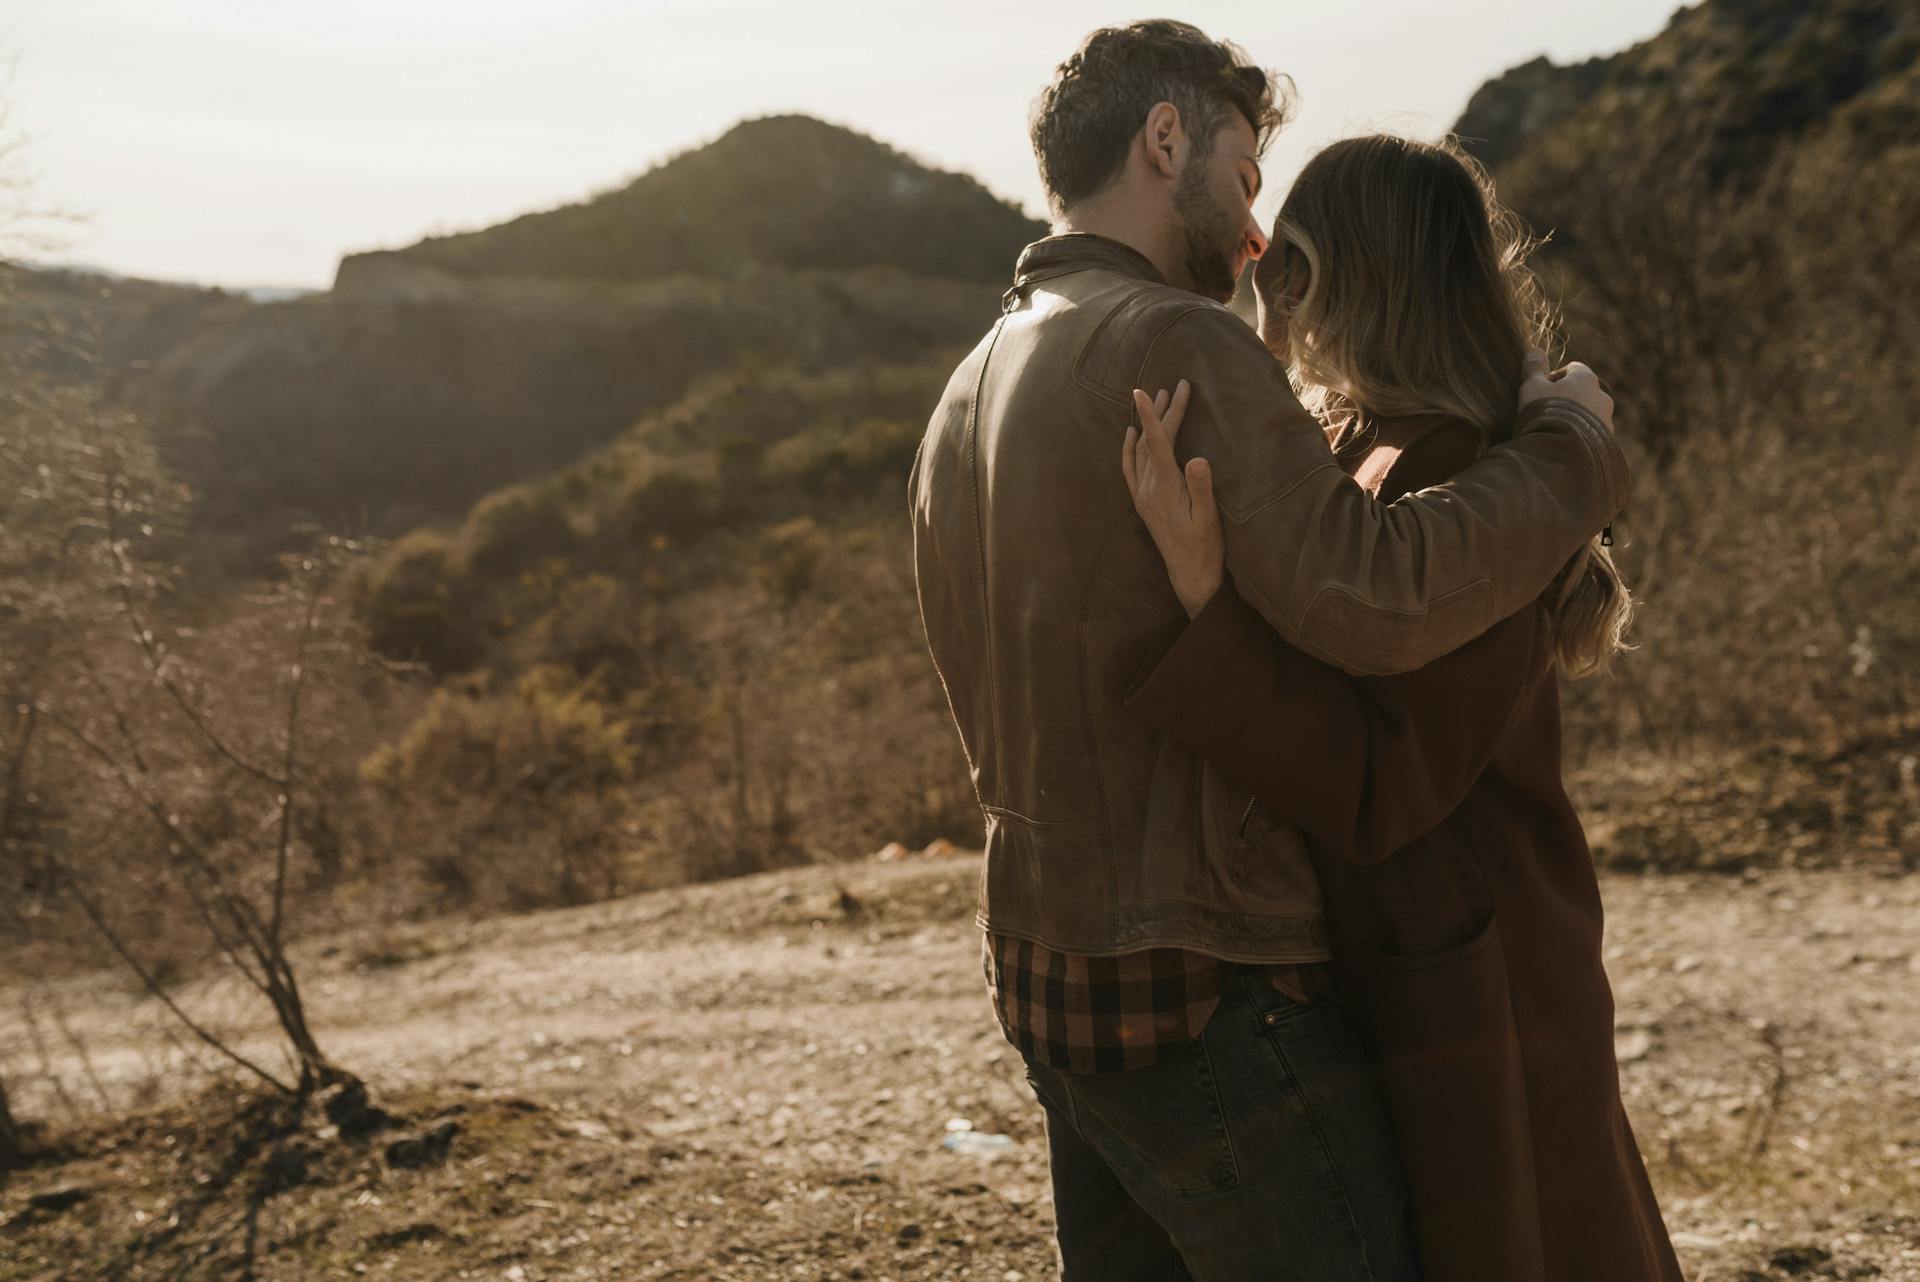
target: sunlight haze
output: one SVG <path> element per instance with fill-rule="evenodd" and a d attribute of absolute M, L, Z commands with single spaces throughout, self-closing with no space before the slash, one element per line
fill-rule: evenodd
<path fill-rule="evenodd" d="M 481 0 L 339 0 L 324 7 L 246 0 L 7 0 L 0 4 L 0 39 L 15 66 L 5 95 L 40 205 L 85 216 L 46 257 L 142 276 L 236 286 L 328 286 L 343 252 L 407 245 L 425 234 L 473 229 L 619 186 L 677 152 L 708 142 L 743 117 L 799 111 L 862 130 L 937 167 L 964 171 L 1037 216 L 1045 210 L 1024 129 L 1028 102 L 1087 30 L 1135 15 L 1093 3 L 921 5 L 844 0 L 829 3 L 555 0 L 539 5 Z M 1430 135 L 1445 129 L 1484 80 L 1543 53 L 1560 63 L 1612 52 L 1657 33 L 1677 7 L 1672 0 L 1515 4 L 1468 0 L 1441 6 L 1402 0 L 1339 4 L 1272 1 L 1264 4 L 1192 3 L 1174 12 L 1296 79 L 1300 116 L 1268 154 L 1266 213 L 1312 147 L 1369 126 Z"/>

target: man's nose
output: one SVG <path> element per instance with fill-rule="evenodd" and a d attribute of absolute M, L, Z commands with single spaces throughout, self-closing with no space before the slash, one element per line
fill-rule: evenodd
<path fill-rule="evenodd" d="M 1270 246 L 1269 239 L 1256 222 L 1250 219 L 1247 225 L 1247 235 L 1246 246 L 1249 257 L 1256 260 L 1262 257 Z"/>

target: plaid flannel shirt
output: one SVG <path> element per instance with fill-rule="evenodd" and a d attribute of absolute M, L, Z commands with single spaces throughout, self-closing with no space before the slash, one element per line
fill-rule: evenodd
<path fill-rule="evenodd" d="M 1220 1000 L 1225 962 L 1201 953 L 1169 947 L 1115 956 L 1092 956 L 1061 952 L 1020 937 L 987 932 L 983 940 L 983 969 L 999 1022 L 1010 1043 L 1035 1060 L 1063 1071 L 1114 1071 L 1148 1067 L 1157 1060 L 1159 1049 L 1198 1037 Z M 1275 963 L 1264 968 L 1269 984 L 1297 1000 L 1313 1000 L 1333 990 L 1327 963 Z"/>

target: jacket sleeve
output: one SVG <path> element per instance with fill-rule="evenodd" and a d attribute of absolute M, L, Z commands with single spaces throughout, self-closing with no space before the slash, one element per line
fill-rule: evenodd
<path fill-rule="evenodd" d="M 1152 673 L 1128 696 L 1128 707 L 1167 736 L 1203 756 L 1230 780 L 1305 832 L 1316 847 L 1355 863 L 1376 863 L 1434 829 L 1459 806 L 1489 761 L 1542 662 L 1540 611 L 1525 608 L 1466 645 L 1413 673 L 1353 679 L 1279 638 L 1228 580 L 1194 619 Z"/>
<path fill-rule="evenodd" d="M 1137 385 L 1151 392 L 1187 378 L 1193 391 L 1177 447 L 1182 461 L 1196 454 L 1210 459 L 1225 539 L 1227 566 L 1242 597 L 1280 634 L 1305 653 L 1358 675 L 1411 671 L 1457 648 L 1536 598 L 1573 553 L 1623 508 L 1629 494 L 1625 457 L 1605 424 L 1567 399 L 1531 404 L 1513 441 L 1496 448 L 1446 483 L 1391 503 L 1377 502 L 1339 469 L 1319 425 L 1294 396 L 1282 369 L 1243 322 L 1223 308 L 1202 303 L 1177 315 L 1148 346 Z"/>
<path fill-rule="evenodd" d="M 1537 603 L 1526 606 L 1465 645 L 1416 671 L 1384 677 L 1348 677 L 1286 643 L 1228 582 L 1218 591 L 1129 700 L 1129 707 L 1172 738 L 1207 758 L 1232 781 L 1259 796 L 1275 813 L 1297 825 L 1323 850 L 1356 863 L 1375 863 L 1431 831 L 1459 806 L 1491 759 L 1527 693 L 1547 672 L 1546 625 Z M 1407 448 L 1380 483 L 1388 497 L 1455 475 L 1473 463 L 1479 448 L 1476 435 L 1463 427 L 1434 433 Z"/>

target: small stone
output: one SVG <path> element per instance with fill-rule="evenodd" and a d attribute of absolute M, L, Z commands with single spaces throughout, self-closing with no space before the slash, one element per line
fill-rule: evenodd
<path fill-rule="evenodd" d="M 355 1078 L 344 1083 L 325 1099 L 323 1106 L 324 1116 L 337 1127 L 340 1135 L 349 1138 L 359 1138 L 393 1125 L 395 1119 L 383 1109 L 370 1104 L 364 1083 Z"/>
<path fill-rule="evenodd" d="M 395 1168 L 413 1168 L 436 1164 L 446 1159 L 453 1138 L 460 1130 L 459 1123 L 447 1120 L 422 1135 L 397 1141 L 387 1147 L 386 1156 L 389 1165 Z"/>
<path fill-rule="evenodd" d="M 1803 1274 L 1831 1260 L 1831 1253 L 1812 1244 L 1787 1247 L 1776 1251 L 1769 1257 L 1769 1267 L 1793 1275 Z"/>
<path fill-rule="evenodd" d="M 595 1140 L 608 1141 L 615 1139 L 615 1135 L 611 1128 L 603 1122 L 592 1119 L 573 1119 L 561 1123 L 561 1129 L 583 1138 Z"/>
<path fill-rule="evenodd" d="M 1619 1030 L 1615 1036 L 1616 1059 L 1621 1063 L 1635 1062 L 1646 1057 L 1652 1051 L 1654 1043 L 1652 1035 L 1648 1030 L 1640 1028 Z"/>
<path fill-rule="evenodd" d="M 93 1189 L 83 1185 L 67 1185 L 30 1196 L 28 1200 L 28 1206 L 30 1210 L 56 1214 L 69 1209 L 90 1197 Z"/>

